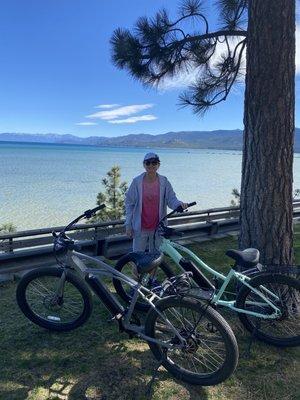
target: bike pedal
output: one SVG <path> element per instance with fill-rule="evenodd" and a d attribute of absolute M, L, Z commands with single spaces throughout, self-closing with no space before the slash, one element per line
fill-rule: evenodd
<path fill-rule="evenodd" d="M 108 319 L 107 322 L 110 323 L 117 321 L 118 322 L 123 318 L 123 314 L 121 313 L 118 314 Z"/>

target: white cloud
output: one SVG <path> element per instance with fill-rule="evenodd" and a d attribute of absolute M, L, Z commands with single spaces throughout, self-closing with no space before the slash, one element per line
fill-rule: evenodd
<path fill-rule="evenodd" d="M 201 68 L 191 65 L 184 69 L 186 70 L 181 71 L 177 74 L 171 78 L 165 78 L 158 86 L 159 91 L 164 91 L 178 89 L 182 89 L 194 84 L 198 77 L 201 72 Z M 218 43 L 216 47 L 215 53 L 213 55 L 210 60 L 210 65 L 213 69 L 213 65 L 219 60 L 222 55 L 227 53 L 227 46 L 225 42 L 223 43 Z M 229 48 L 233 51 L 235 47 L 241 40 L 240 38 L 234 38 L 231 40 L 229 40 Z M 242 66 L 246 65 L 245 64 L 245 50 L 242 61 Z"/>
<path fill-rule="evenodd" d="M 76 125 L 83 126 L 87 126 L 98 125 L 97 123 L 93 122 L 79 122 L 81 123 L 76 123 Z"/>
<path fill-rule="evenodd" d="M 109 109 L 121 106 L 118 104 L 104 104 L 100 105 L 94 106 L 94 108 L 103 109 Z"/>
<path fill-rule="evenodd" d="M 135 123 L 141 121 L 147 121 L 156 120 L 157 118 L 156 116 L 149 114 L 145 115 L 141 115 L 141 116 L 130 117 L 125 119 L 117 120 L 119 119 L 110 120 L 107 122 L 114 124 L 133 123 Z"/>
<path fill-rule="evenodd" d="M 122 116 L 128 116 L 153 107 L 153 104 L 142 104 L 138 105 L 132 105 L 120 107 L 112 110 L 106 111 L 102 111 L 88 115 L 87 114 L 86 118 L 97 119 L 108 120 L 112 120 Z"/>
<path fill-rule="evenodd" d="M 199 68 L 193 67 L 192 66 L 187 70 L 183 71 L 179 73 L 172 78 L 166 78 L 159 84 L 158 88 L 160 91 L 164 91 L 178 89 L 183 89 L 196 82 L 197 78 L 199 74 Z M 300 74 L 300 22 L 296 22 L 296 55 L 295 60 L 296 70 L 296 74 Z M 226 43 L 218 43 L 215 53 L 211 59 L 211 65 L 213 65 L 222 54 L 226 52 Z M 241 39 L 235 38 L 230 41 L 230 47 L 232 50 Z M 242 60 L 242 67 L 245 68 L 246 66 L 246 53 L 244 50 L 244 54 Z"/>
<path fill-rule="evenodd" d="M 164 91 L 180 89 L 184 88 L 191 85 L 196 81 L 198 74 L 199 73 L 197 68 L 191 67 L 187 70 L 182 71 L 171 78 L 166 78 L 162 81 L 159 83 L 158 88 L 159 91 Z"/>

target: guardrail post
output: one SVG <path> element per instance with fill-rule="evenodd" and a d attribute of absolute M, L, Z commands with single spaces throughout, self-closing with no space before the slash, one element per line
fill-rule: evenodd
<path fill-rule="evenodd" d="M 210 214 L 210 212 L 207 212 L 207 220 L 205 221 L 210 222 L 211 221 Z"/>
<path fill-rule="evenodd" d="M 104 254 L 105 240 L 103 237 L 103 234 L 102 234 L 99 239 L 99 231 L 98 227 L 95 227 L 95 233 L 94 237 L 95 243 L 95 255 L 97 256 L 101 256 Z"/>
<path fill-rule="evenodd" d="M 9 238 L 9 248 L 8 252 L 11 253 L 13 253 L 13 238 Z"/>
<path fill-rule="evenodd" d="M 94 233 L 95 249 L 94 254 L 97 255 L 98 255 L 98 229 L 96 226 L 94 229 Z"/>
<path fill-rule="evenodd" d="M 219 227 L 219 226 L 218 222 L 215 222 L 214 221 L 210 222 L 211 225 L 208 233 L 210 234 L 208 235 L 213 235 L 218 233 Z"/>

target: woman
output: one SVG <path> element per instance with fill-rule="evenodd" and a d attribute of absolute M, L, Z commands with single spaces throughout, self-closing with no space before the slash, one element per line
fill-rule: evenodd
<path fill-rule="evenodd" d="M 160 165 L 160 161 L 158 155 L 151 152 L 144 155 L 143 165 L 146 172 L 134 178 L 126 194 L 125 202 L 126 216 L 126 234 L 133 239 L 133 251 L 145 251 L 148 244 L 150 252 L 155 250 L 153 236 L 159 220 L 165 216 L 167 212 L 167 206 L 172 209 L 176 208 L 180 205 L 185 209 L 187 204 L 178 200 L 168 179 L 164 176 L 157 174 Z M 155 238 L 156 246 L 159 246 L 159 238 Z"/>

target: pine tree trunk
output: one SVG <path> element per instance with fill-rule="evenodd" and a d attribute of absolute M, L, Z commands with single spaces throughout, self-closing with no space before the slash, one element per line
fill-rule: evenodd
<path fill-rule="evenodd" d="M 240 248 L 255 247 L 261 251 L 261 261 L 268 265 L 289 265 L 293 259 L 292 197 L 293 169 L 294 114 L 295 92 L 295 0 L 249 0 L 249 14 L 247 48 L 247 66 L 244 119 L 244 140 L 242 172 L 241 203 L 240 222 L 241 226 L 240 239 Z"/>

